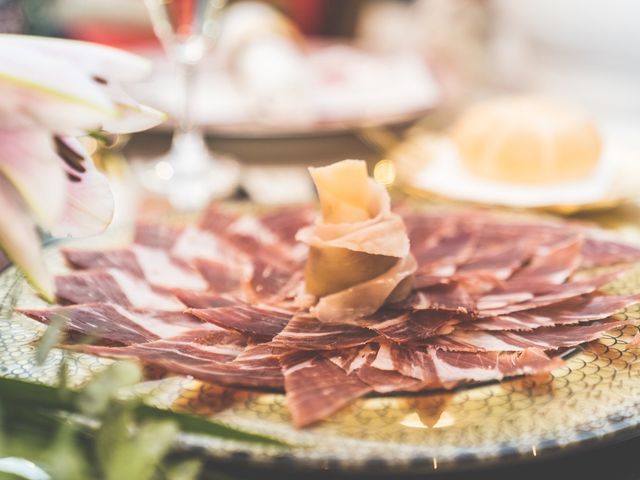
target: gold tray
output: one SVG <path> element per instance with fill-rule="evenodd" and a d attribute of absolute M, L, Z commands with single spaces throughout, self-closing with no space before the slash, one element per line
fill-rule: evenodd
<path fill-rule="evenodd" d="M 457 389 L 453 391 L 366 397 L 315 426 L 301 430 L 292 428 L 282 394 L 224 388 L 205 384 L 186 377 L 173 377 L 138 384 L 133 393 L 147 395 L 156 406 L 185 409 L 207 415 L 232 425 L 279 438 L 293 446 L 288 448 L 248 444 L 199 435 L 182 435 L 176 447 L 183 450 L 194 450 L 216 459 L 291 468 L 330 469 L 345 471 L 417 471 L 428 472 L 469 468 L 477 465 L 543 457 L 640 434 L 640 350 L 628 344 L 639 328 L 628 326 L 623 329 L 611 331 L 600 340 L 583 346 L 570 353 L 565 366 L 547 374 L 509 379 L 502 382 Z M 14 312 L 14 308 L 43 308 L 45 303 L 32 293 L 22 276 L 12 267 L 0 274 L 0 375 L 54 384 L 63 351 L 54 349 L 44 365 L 38 366 L 34 359 L 34 344 L 45 329 L 41 324 Z M 68 353 L 70 384 L 80 385 L 111 361 L 85 354 Z M 610 293 L 640 293 L 640 264 L 607 288 Z M 48 248 L 47 262 L 56 273 L 67 270 L 56 246 Z M 640 321 L 640 306 L 635 306 L 620 314 Z"/>

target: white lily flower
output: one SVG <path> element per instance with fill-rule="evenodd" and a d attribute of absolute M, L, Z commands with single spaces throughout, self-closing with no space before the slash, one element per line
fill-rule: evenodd
<path fill-rule="evenodd" d="M 37 291 L 47 300 L 53 300 L 53 284 L 43 262 L 36 226 L 57 236 L 73 236 L 100 233 L 112 219 L 114 205 L 107 179 L 98 171 L 76 137 L 98 130 L 121 133 L 145 130 L 165 120 L 163 113 L 137 103 L 119 88 L 118 82 L 140 79 L 151 70 L 147 60 L 117 49 L 76 41 L 15 35 L 0 35 L 0 213 L 0 247 L 23 272 Z"/>

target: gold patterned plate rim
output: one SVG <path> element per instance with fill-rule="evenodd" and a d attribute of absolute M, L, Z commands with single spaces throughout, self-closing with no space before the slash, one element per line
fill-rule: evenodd
<path fill-rule="evenodd" d="M 582 346 L 567 358 L 565 366 L 543 375 L 522 377 L 445 392 L 366 397 L 317 425 L 300 431 L 292 428 L 282 393 L 259 392 L 210 386 L 186 377 L 174 377 L 144 382 L 128 393 L 144 396 L 157 407 L 186 409 L 205 415 L 239 428 L 269 435 L 288 443 L 292 447 L 278 447 L 245 443 L 199 435 L 183 434 L 175 448 L 182 451 L 195 451 L 216 460 L 286 468 L 315 469 L 355 472 L 424 472 L 459 470 L 523 460 L 539 459 L 640 435 L 640 349 L 629 344 L 640 330 L 632 325 L 610 332 L 598 341 Z M 63 351 L 55 348 L 43 366 L 37 366 L 33 358 L 34 344 L 43 332 L 44 326 L 13 311 L 15 307 L 40 308 L 45 303 L 33 294 L 14 267 L 8 267 L 0 276 L 0 375 L 54 384 Z M 70 385 L 80 385 L 111 361 L 85 354 L 67 353 Z M 640 293 L 640 268 L 639 264 L 606 288 L 611 293 Z M 47 248 L 47 263 L 56 274 L 66 270 L 57 245 Z M 640 305 L 635 305 L 620 315 L 640 322 Z M 114 239 L 105 236 L 90 241 L 91 245 L 113 245 Z"/>

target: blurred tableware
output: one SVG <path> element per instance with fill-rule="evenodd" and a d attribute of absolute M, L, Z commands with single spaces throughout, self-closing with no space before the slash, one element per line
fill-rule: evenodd
<path fill-rule="evenodd" d="M 181 108 L 177 116 L 177 124 L 170 152 L 150 167 L 145 165 L 140 175 L 143 182 L 149 189 L 167 194 L 174 206 L 185 209 L 202 207 L 210 198 L 228 196 L 237 186 L 238 164 L 214 157 L 209 153 L 201 132 L 193 122 L 192 108 L 194 103 L 193 93 L 196 70 L 218 35 L 220 14 L 225 0 L 145 0 L 156 33 L 181 78 Z"/>
<path fill-rule="evenodd" d="M 603 156 L 596 172 L 585 179 L 556 185 L 516 185 L 482 179 L 471 175 L 464 167 L 451 140 L 445 135 L 423 132 L 404 142 L 390 155 L 397 170 L 396 185 L 407 190 L 412 195 L 465 203 L 521 209 L 540 209 L 561 214 L 566 214 L 615 208 L 634 199 L 639 185 L 637 174 L 632 171 L 640 156 L 620 145 L 605 141 Z"/>
<path fill-rule="evenodd" d="M 638 156 L 633 150 L 633 144 L 601 128 L 593 117 L 577 106 L 547 97 L 528 95 L 510 95 L 488 98 L 469 107 L 445 130 L 439 133 L 419 128 L 390 153 L 395 161 L 398 172 L 398 182 L 415 191 L 463 202 L 514 208 L 549 209 L 563 213 L 574 213 L 578 211 L 611 208 L 632 199 L 640 183 L 629 180 L 638 176 L 633 173 L 629 174 L 629 166 Z"/>
<path fill-rule="evenodd" d="M 408 123 L 422 117 L 440 104 L 440 87 L 429 67 L 419 55 L 410 53 L 389 55 L 373 53 L 348 44 L 333 42 L 305 41 L 300 58 L 275 41 L 268 46 L 260 47 L 261 51 L 244 58 L 240 76 L 237 67 L 232 72 L 223 52 L 216 52 L 204 68 L 195 93 L 194 122 L 209 134 L 220 137 L 254 138 L 328 135 L 370 126 Z M 178 103 L 174 81 L 166 63 L 157 57 L 155 80 L 138 86 L 137 94 L 155 106 L 169 112 L 174 112 Z M 259 72 L 265 58 L 274 58 L 274 63 L 287 65 L 287 71 L 298 67 L 304 75 L 287 74 L 287 78 L 297 87 L 281 90 L 267 102 L 262 91 L 270 89 L 271 82 L 264 79 L 251 81 L 246 78 Z"/>
<path fill-rule="evenodd" d="M 253 202 L 262 205 L 280 205 L 310 202 L 315 199 L 315 191 L 310 181 L 307 169 L 299 166 L 252 166 L 244 169 L 241 184 Z"/>

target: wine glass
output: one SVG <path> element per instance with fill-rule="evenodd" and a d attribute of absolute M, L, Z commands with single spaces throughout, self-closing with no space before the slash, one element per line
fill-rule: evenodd
<path fill-rule="evenodd" d="M 177 117 L 177 123 L 173 136 L 171 148 L 168 154 L 142 173 L 142 181 L 150 189 L 167 195 L 175 208 L 188 209 L 201 207 L 210 199 L 228 196 L 237 187 L 239 168 L 236 162 L 214 156 L 209 152 L 202 133 L 194 123 L 192 112 L 196 76 L 198 67 L 213 45 L 219 32 L 221 12 L 226 3 L 226 0 L 145 0 L 155 33 L 166 52 L 175 65 L 181 81 L 182 107 Z"/>

